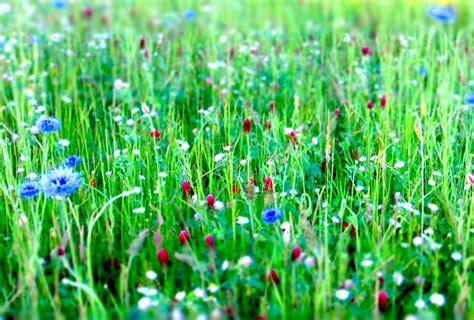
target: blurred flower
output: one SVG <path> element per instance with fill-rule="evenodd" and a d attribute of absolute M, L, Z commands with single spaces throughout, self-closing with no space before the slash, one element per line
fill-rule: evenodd
<path fill-rule="evenodd" d="M 240 258 L 238 262 L 238 264 L 242 266 L 247 267 L 251 266 L 253 263 L 253 259 L 249 256 L 245 256 L 241 258 Z"/>
<path fill-rule="evenodd" d="M 440 22 L 449 22 L 454 21 L 457 15 L 455 8 L 453 6 L 433 5 L 434 6 L 430 6 L 427 10 L 427 14 L 432 18 Z"/>
<path fill-rule="evenodd" d="M 350 292 L 348 290 L 344 289 L 340 289 L 335 292 L 336 299 L 337 298 L 339 300 L 344 301 L 348 300 L 350 296 Z"/>
<path fill-rule="evenodd" d="M 46 133 L 50 133 L 58 131 L 61 127 L 61 121 L 57 118 L 53 116 L 48 117 L 43 115 L 38 118 L 35 124 L 36 127 L 38 128 L 39 132 Z"/>
<path fill-rule="evenodd" d="M 467 104 L 474 105 L 474 92 L 470 93 L 465 96 L 465 101 Z"/>
<path fill-rule="evenodd" d="M 282 219 L 283 215 L 282 210 L 277 208 L 269 208 L 271 209 L 267 209 L 262 212 L 262 220 L 266 223 L 274 223 L 279 220 Z"/>
<path fill-rule="evenodd" d="M 248 224 L 250 222 L 249 218 L 241 216 L 237 217 L 237 224 L 242 225 Z"/>
<path fill-rule="evenodd" d="M 82 180 L 77 172 L 76 172 L 71 168 L 62 166 L 50 168 L 50 171 L 42 175 L 39 182 L 41 189 L 45 194 L 47 198 L 54 197 L 66 197 L 70 195 L 76 191 L 82 184 Z"/>
<path fill-rule="evenodd" d="M 387 310 L 387 308 L 389 301 L 389 297 L 386 291 L 384 290 L 383 290 L 379 292 L 378 299 L 378 307 L 381 312 L 382 310 L 382 312 Z"/>
<path fill-rule="evenodd" d="M 40 187 L 37 181 L 27 181 L 27 182 L 23 182 L 20 186 L 19 191 L 20 196 L 26 198 L 28 198 L 36 196 L 40 191 Z"/>
<path fill-rule="evenodd" d="M 183 17 L 184 19 L 189 21 L 192 20 L 196 19 L 197 15 L 197 12 L 193 10 L 188 10 L 183 13 Z"/>
<path fill-rule="evenodd" d="M 430 296 L 430 302 L 435 305 L 438 306 L 443 306 L 445 303 L 445 297 L 441 294 L 435 293 Z"/>
<path fill-rule="evenodd" d="M 65 165 L 68 167 L 80 166 L 82 162 L 82 158 L 80 156 L 76 155 L 71 155 L 65 159 Z"/>

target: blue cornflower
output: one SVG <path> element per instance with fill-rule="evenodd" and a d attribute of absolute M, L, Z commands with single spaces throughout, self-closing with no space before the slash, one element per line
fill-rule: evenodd
<path fill-rule="evenodd" d="M 184 19 L 189 20 L 194 20 L 197 16 L 197 15 L 196 11 L 192 10 L 189 10 L 185 11 L 183 15 Z"/>
<path fill-rule="evenodd" d="M 465 101 L 467 104 L 474 105 L 474 92 L 470 93 L 465 96 Z"/>
<path fill-rule="evenodd" d="M 56 10 L 57 9 L 65 9 L 68 5 L 67 1 L 63 0 L 55 0 L 53 3 L 53 4 Z"/>
<path fill-rule="evenodd" d="M 277 208 L 269 208 L 271 209 L 267 209 L 262 212 L 262 220 L 266 223 L 274 223 L 279 220 L 282 219 L 283 215 L 283 213 L 281 209 Z"/>
<path fill-rule="evenodd" d="M 440 22 L 444 23 L 453 21 L 456 18 L 457 14 L 455 8 L 451 6 L 433 5 L 428 8 L 427 12 L 430 17 Z"/>
<path fill-rule="evenodd" d="M 38 128 L 40 132 L 45 133 L 50 133 L 58 131 L 61 127 L 61 121 L 57 118 L 53 116 L 48 117 L 43 115 L 39 118 L 38 119 L 35 124 Z"/>
<path fill-rule="evenodd" d="M 82 160 L 81 156 L 75 155 L 71 155 L 65 159 L 65 165 L 72 168 L 72 167 L 81 165 L 82 161 Z"/>
<path fill-rule="evenodd" d="M 40 191 L 40 187 L 37 181 L 26 181 L 21 184 L 19 189 L 19 193 L 21 197 L 28 198 L 36 196 Z"/>
<path fill-rule="evenodd" d="M 419 74 L 424 77 L 427 77 L 429 73 L 427 68 L 425 67 L 420 67 L 418 70 Z"/>
<path fill-rule="evenodd" d="M 67 197 L 73 193 L 81 186 L 82 180 L 77 172 L 76 172 L 71 168 L 64 166 L 60 166 L 51 168 L 47 173 L 42 174 L 39 183 L 42 191 L 45 193 L 46 197 Z"/>

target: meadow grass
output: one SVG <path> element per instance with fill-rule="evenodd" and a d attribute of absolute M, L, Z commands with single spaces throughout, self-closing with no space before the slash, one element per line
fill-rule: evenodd
<path fill-rule="evenodd" d="M 91 3 L 54 1 L 37 3 L 10 2 L 1 8 L 0 63 L 0 162 L 0 319 L 78 318 L 183 319 L 405 318 L 410 319 L 468 319 L 472 308 L 473 221 L 473 119 L 471 94 L 474 90 L 474 4 L 470 1 L 455 1 L 456 18 L 447 24 L 427 15 L 428 2 L 392 1 L 247 1 L 139 1 Z M 83 161 L 72 169 L 59 169 L 70 155 L 79 155 Z M 40 126 L 45 115 L 61 120 L 60 129 Z M 40 193 L 28 198 L 20 188 L 30 180 Z"/>

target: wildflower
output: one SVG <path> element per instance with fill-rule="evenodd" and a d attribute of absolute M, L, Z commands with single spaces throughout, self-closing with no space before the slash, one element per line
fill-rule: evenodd
<path fill-rule="evenodd" d="M 222 153 L 217 154 L 214 158 L 214 160 L 217 164 L 219 162 L 223 159 L 225 155 Z"/>
<path fill-rule="evenodd" d="M 388 101 L 387 100 L 387 95 L 384 93 L 381 97 L 380 102 L 382 107 L 385 107 Z"/>
<path fill-rule="evenodd" d="M 221 201 L 215 201 L 214 206 L 213 206 L 216 211 L 221 211 L 224 207 L 224 203 Z"/>
<path fill-rule="evenodd" d="M 439 307 L 444 305 L 445 303 L 445 297 L 441 294 L 435 293 L 430 296 L 430 302 L 435 305 Z"/>
<path fill-rule="evenodd" d="M 340 289 L 336 291 L 335 295 L 338 300 L 345 301 L 350 297 L 350 292 L 348 290 L 344 289 Z"/>
<path fill-rule="evenodd" d="M 399 272 L 395 272 L 393 275 L 393 279 L 395 283 L 399 286 L 401 286 L 403 284 L 404 280 L 404 276 Z"/>
<path fill-rule="evenodd" d="M 147 271 L 146 274 L 147 279 L 151 280 L 155 280 L 157 279 L 157 275 L 154 271 L 150 270 L 151 271 Z"/>
<path fill-rule="evenodd" d="M 80 166 L 82 162 L 82 158 L 80 156 L 76 155 L 71 155 L 65 159 L 65 165 L 68 167 Z"/>
<path fill-rule="evenodd" d="M 94 13 L 92 8 L 91 7 L 87 7 L 83 9 L 83 15 L 87 18 L 91 18 L 93 14 Z"/>
<path fill-rule="evenodd" d="M 213 206 L 215 202 L 215 196 L 211 194 L 209 194 L 206 199 L 207 203 L 209 207 L 213 207 Z"/>
<path fill-rule="evenodd" d="M 300 246 L 295 247 L 292 251 L 292 260 L 294 261 L 298 260 L 301 256 L 302 254 L 302 250 Z"/>
<path fill-rule="evenodd" d="M 140 39 L 140 49 L 144 49 L 146 45 L 146 37 L 144 36 L 143 35 Z"/>
<path fill-rule="evenodd" d="M 187 243 L 187 242 L 191 240 L 190 237 L 190 235 L 188 231 L 187 230 L 183 230 L 183 232 L 182 230 L 179 236 L 179 240 L 183 245 Z"/>
<path fill-rule="evenodd" d="M 277 208 L 270 208 L 272 209 L 267 209 L 262 212 L 262 220 L 266 223 L 274 223 L 282 218 L 283 216 L 282 210 Z"/>
<path fill-rule="evenodd" d="M 269 274 L 268 277 L 269 280 L 276 284 L 277 284 L 281 281 L 280 280 L 279 276 L 276 270 L 274 269 L 272 269 Z"/>
<path fill-rule="evenodd" d="M 399 161 L 395 163 L 394 168 L 399 169 L 404 167 L 405 166 L 405 162 L 401 161 Z"/>
<path fill-rule="evenodd" d="M 446 23 L 452 21 L 456 18 L 457 14 L 455 8 L 451 6 L 433 5 L 434 6 L 430 6 L 427 10 L 427 14 L 432 18 L 440 22 Z"/>
<path fill-rule="evenodd" d="M 335 111 L 335 117 L 338 118 L 340 117 L 341 113 L 341 109 L 339 108 L 338 107 Z"/>
<path fill-rule="evenodd" d="M 184 196 L 186 197 L 192 193 L 191 185 L 189 181 L 184 181 L 181 186 L 183 193 Z"/>
<path fill-rule="evenodd" d="M 432 212 L 436 212 L 440 209 L 439 208 L 437 205 L 430 203 L 429 202 L 428 207 Z"/>
<path fill-rule="evenodd" d="M 470 93 L 465 96 L 465 101 L 467 104 L 474 105 L 474 92 Z"/>
<path fill-rule="evenodd" d="M 138 214 L 143 213 L 147 210 L 143 207 L 139 207 L 141 208 L 137 208 L 133 210 L 133 213 L 137 213 Z"/>
<path fill-rule="evenodd" d="M 19 189 L 19 193 L 21 197 L 28 198 L 36 196 L 40 191 L 40 187 L 37 181 L 26 181 L 21 184 Z"/>
<path fill-rule="evenodd" d="M 274 112 L 275 108 L 275 101 L 271 101 L 270 104 L 270 111 L 273 112 Z"/>
<path fill-rule="evenodd" d="M 253 263 L 253 259 L 249 256 L 245 256 L 241 258 L 240 258 L 238 262 L 238 264 L 242 266 L 247 267 L 251 266 Z"/>
<path fill-rule="evenodd" d="M 389 297 L 386 291 L 384 290 L 380 292 L 379 291 L 378 300 L 378 307 L 381 312 L 382 310 L 382 312 L 387 310 L 388 302 L 389 304 Z"/>
<path fill-rule="evenodd" d="M 367 46 L 363 46 L 361 49 L 362 54 L 364 55 L 368 55 L 372 53 L 372 50 Z"/>
<path fill-rule="evenodd" d="M 183 13 L 183 18 L 186 20 L 194 20 L 197 16 L 197 12 L 193 10 L 188 10 Z"/>
<path fill-rule="evenodd" d="M 251 128 L 251 120 L 248 118 L 246 118 L 243 123 L 243 129 L 245 133 L 246 133 L 250 132 Z"/>
<path fill-rule="evenodd" d="M 182 291 L 178 292 L 175 296 L 175 299 L 180 302 L 184 300 L 186 296 L 186 292 Z"/>
<path fill-rule="evenodd" d="M 305 266 L 309 268 L 314 266 L 316 263 L 316 261 L 314 257 L 309 256 L 305 258 L 304 261 Z"/>
<path fill-rule="evenodd" d="M 418 299 L 415 303 L 415 307 L 419 309 L 422 309 L 426 307 L 426 304 L 424 300 L 420 298 L 421 299 Z"/>
<path fill-rule="evenodd" d="M 164 265 L 169 264 L 170 260 L 170 256 L 167 250 L 165 249 L 160 249 L 158 253 L 157 252 L 157 257 L 161 265 Z"/>
<path fill-rule="evenodd" d="M 237 217 L 237 224 L 242 225 L 248 224 L 250 222 L 249 218 L 241 216 Z"/>
<path fill-rule="evenodd" d="M 213 236 L 212 235 L 208 235 L 205 237 L 205 241 L 208 247 L 212 248 L 215 247 L 215 241 Z"/>
<path fill-rule="evenodd" d="M 50 171 L 42 175 L 39 182 L 41 189 L 45 194 L 47 198 L 54 197 L 67 197 L 73 193 L 81 186 L 82 180 L 77 172 L 76 172 L 71 168 L 62 166 L 50 168 Z"/>
<path fill-rule="evenodd" d="M 48 117 L 43 115 L 44 116 L 39 117 L 36 122 L 35 125 L 41 133 L 50 133 L 58 131 L 61 127 L 62 123 L 59 119 L 53 116 Z"/>
<path fill-rule="evenodd" d="M 162 133 L 158 130 L 154 130 L 150 132 L 150 137 L 156 138 L 160 138 L 161 134 Z"/>
<path fill-rule="evenodd" d="M 62 256 L 64 256 L 66 252 L 66 248 L 64 246 L 60 245 L 57 249 L 57 255 L 61 257 Z"/>
<path fill-rule="evenodd" d="M 461 261 L 463 257 L 463 255 L 459 252 L 454 252 L 451 254 L 451 258 L 455 261 Z"/>
<path fill-rule="evenodd" d="M 367 108 L 370 110 L 373 109 L 374 105 L 373 101 L 371 100 L 369 100 L 367 104 Z"/>
<path fill-rule="evenodd" d="M 271 177 L 266 177 L 264 181 L 265 185 L 265 191 L 271 191 L 273 188 L 273 181 Z"/>
<path fill-rule="evenodd" d="M 272 128 L 272 124 L 271 121 L 267 120 L 265 123 L 265 128 L 267 129 L 271 129 Z"/>

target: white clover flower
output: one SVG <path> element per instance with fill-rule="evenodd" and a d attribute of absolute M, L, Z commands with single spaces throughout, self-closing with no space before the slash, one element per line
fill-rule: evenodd
<path fill-rule="evenodd" d="M 183 151 L 187 151 L 190 147 L 189 143 L 185 141 L 181 144 L 181 148 Z"/>

